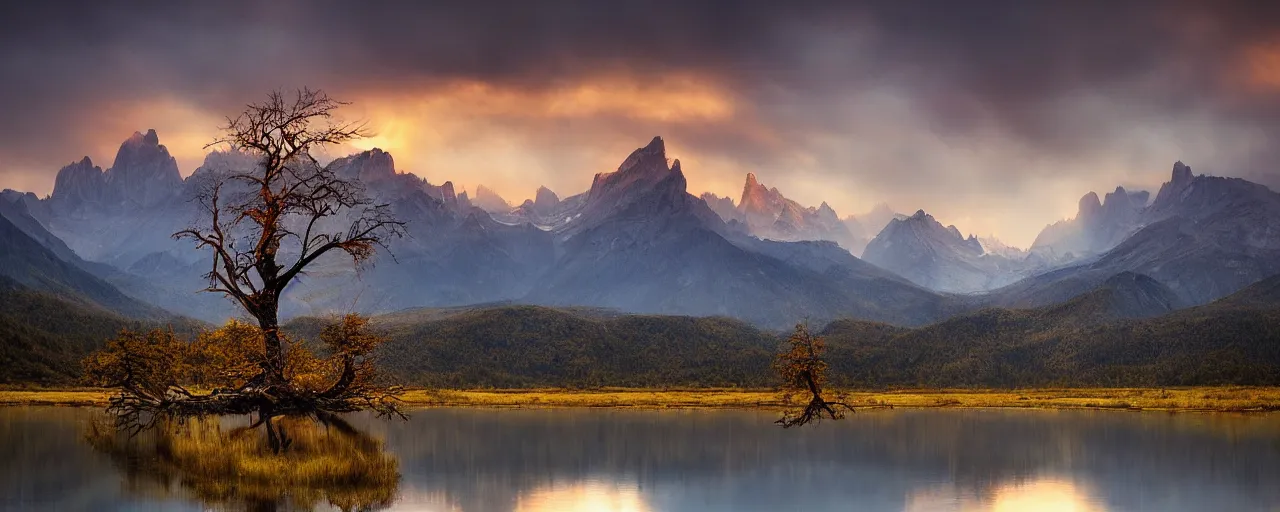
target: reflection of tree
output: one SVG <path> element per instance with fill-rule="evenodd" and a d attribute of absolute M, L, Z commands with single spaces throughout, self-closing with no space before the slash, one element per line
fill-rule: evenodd
<path fill-rule="evenodd" d="M 340 418 L 329 416 L 320 424 L 301 418 L 283 418 L 275 421 L 288 424 L 292 443 L 288 452 L 277 454 L 262 436 L 252 435 L 247 427 L 228 428 L 216 419 L 206 418 L 166 423 L 132 437 L 115 429 L 107 422 L 94 422 L 87 436 L 88 443 L 96 450 L 106 454 L 127 476 L 130 489 L 142 489 L 149 483 L 168 492 L 175 485 L 204 503 L 222 509 L 253 511 L 310 510 L 325 502 L 344 511 L 371 510 L 388 506 L 396 496 L 400 478 L 398 459 L 384 451 L 382 442 L 356 429 Z"/>
<path fill-rule="evenodd" d="M 148 334 L 125 332 L 85 360 L 85 372 L 92 384 L 119 389 L 108 410 L 116 416 L 117 426 L 135 434 L 162 420 L 255 413 L 263 420 L 271 446 L 277 453 L 290 447 L 288 434 L 275 428 L 271 419 L 278 416 L 320 416 L 364 410 L 403 417 L 396 406 L 398 387 L 381 385 L 370 356 L 383 338 L 368 331 L 366 319 L 350 315 L 321 336 L 332 356 L 326 361 L 284 338 L 279 330 L 279 303 L 286 289 L 323 255 L 347 254 L 357 268 L 371 261 L 377 249 L 404 234 L 404 224 L 392 215 L 387 204 L 374 203 L 359 182 L 342 179 L 334 169 L 320 165 L 310 152 L 324 147 L 350 142 L 364 135 L 362 126 L 334 121 L 335 111 L 343 104 L 320 91 L 304 89 L 293 95 L 273 91 L 265 102 L 251 105 L 225 125 L 223 137 L 214 142 L 257 158 L 256 168 L 220 174 L 194 199 L 202 216 L 191 228 L 175 233 L 174 238 L 193 240 L 198 248 L 210 250 L 207 292 L 224 294 L 258 323 L 252 331 L 228 325 L 248 342 L 224 343 L 216 340 L 199 351 L 160 330 Z M 218 380 L 207 393 L 192 385 L 209 380 Z"/>
<path fill-rule="evenodd" d="M 1182 489 L 1224 489 L 1261 502 L 1278 502 L 1274 486 L 1241 484 L 1237 480 L 1266 482 L 1280 477 L 1276 440 L 1278 418 L 1251 416 L 1135 414 L 1106 411 L 1054 411 L 935 409 L 876 410 L 798 430 L 767 428 L 776 417 L 765 411 L 501 410 L 439 408 L 417 411 L 408 422 L 384 422 L 367 415 L 353 415 L 350 420 L 384 438 L 401 461 L 403 505 L 411 508 L 415 496 L 445 496 L 443 510 L 512 510 L 516 503 L 540 492 L 595 483 L 635 485 L 653 510 L 698 509 L 699 503 L 714 503 L 726 510 L 848 510 L 852 501 L 861 510 L 904 510 L 906 497 L 919 490 L 920 483 L 948 482 L 957 493 L 988 498 L 1006 486 L 1054 475 L 1079 475 L 1098 499 L 1115 500 L 1116 509 L 1135 508 L 1124 497 L 1148 499 Z M 1207 497 L 1184 510 L 1211 509 Z"/>

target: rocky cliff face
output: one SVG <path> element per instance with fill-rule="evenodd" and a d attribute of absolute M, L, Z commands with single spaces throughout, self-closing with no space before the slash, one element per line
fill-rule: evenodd
<path fill-rule="evenodd" d="M 726 222 L 736 220 L 741 222 L 743 220 L 739 211 L 732 198 L 728 197 L 722 197 L 710 192 L 704 192 L 700 197 L 712 210 Z"/>
<path fill-rule="evenodd" d="M 180 194 L 183 181 L 174 158 L 170 155 L 166 147 L 159 144 L 159 137 L 153 129 L 144 134 L 136 132 L 120 146 L 111 168 L 104 173 L 107 199 L 112 201 L 124 203 L 127 207 L 146 208 L 172 201 Z"/>
<path fill-rule="evenodd" d="M 937 317 L 942 307 L 939 297 L 859 260 L 830 242 L 783 243 L 743 236 L 731 231 L 703 200 L 689 194 L 678 159 L 667 168 L 664 149 L 658 140 L 632 154 L 615 173 L 597 176 L 579 217 L 562 232 L 561 256 L 529 297 L 530 301 L 555 305 L 588 304 L 638 312 L 736 316 L 772 326 L 786 326 L 800 317 L 827 318 L 849 315 L 902 323 L 918 323 Z M 822 215 L 839 222 L 832 211 Z M 795 217 L 779 213 L 784 220 Z"/>
<path fill-rule="evenodd" d="M 1172 290 L 1181 302 L 1188 305 L 1202 304 L 1230 294 L 1272 275 L 1280 273 L 1280 195 L 1263 186 L 1240 179 L 1192 175 L 1190 167 L 1178 161 L 1174 166 L 1170 181 L 1162 186 L 1155 200 L 1135 217 L 1136 230 L 1113 247 L 1093 259 L 1030 278 L 998 291 L 993 297 L 994 303 L 1022 307 L 1056 303 L 1082 293 L 1121 272 L 1132 272 L 1148 276 Z"/>
<path fill-rule="evenodd" d="M 348 180 L 357 180 L 366 184 L 372 184 L 395 178 L 396 173 L 394 166 L 394 160 L 390 154 L 378 148 L 334 160 L 329 165 L 339 177 Z"/>
<path fill-rule="evenodd" d="M 416 306 L 449 306 L 495 301 L 601 306 L 639 312 L 734 316 L 780 327 L 805 317 L 816 321 L 847 316 L 909 324 L 931 322 L 962 306 L 925 289 L 964 292 L 983 290 L 1035 272 L 1034 276 L 986 296 L 963 299 L 974 304 L 1033 305 L 1061 302 L 1093 289 L 1121 272 L 1139 274 L 1125 299 L 1134 311 L 1159 310 L 1165 303 L 1196 304 L 1227 294 L 1280 269 L 1280 198 L 1267 188 L 1242 180 L 1196 176 L 1182 163 L 1148 206 L 1149 195 L 1123 190 L 1083 197 L 1074 225 L 1080 231 L 1046 246 L 1075 243 L 1118 244 L 1091 257 L 1087 263 L 1046 272 L 1042 261 L 993 241 L 967 237 L 923 212 L 894 220 L 888 207 L 852 219 L 865 231 L 879 233 L 866 248 L 868 264 L 828 241 L 777 241 L 745 235 L 764 232 L 778 238 L 831 240 L 854 233 L 828 204 L 806 209 L 748 175 L 742 201 L 690 195 L 680 161 L 668 161 L 661 137 L 632 152 L 614 172 L 597 174 L 587 192 L 561 199 L 545 187 L 530 201 L 504 215 L 488 213 L 456 194 L 451 181 L 438 186 L 410 173 L 396 172 L 391 155 L 376 149 L 333 161 L 331 170 L 362 183 L 377 201 L 388 203 L 412 235 L 391 245 L 391 252 L 360 274 L 343 258 L 326 259 L 286 294 L 286 314 L 317 314 L 354 308 L 371 313 Z M 50 199 L 6 191 L 2 199 L 25 210 L 83 259 L 115 266 L 112 282 L 136 297 L 150 297 L 209 320 L 220 320 L 217 307 L 188 301 L 201 286 L 208 255 L 168 237 L 195 220 L 195 212 L 182 197 L 223 173 L 256 165 L 246 154 L 214 153 L 184 182 L 156 137 L 150 133 L 129 138 L 112 168 L 105 172 L 86 159 L 62 169 Z M 148 275 L 140 285 L 129 273 Z"/>
<path fill-rule="evenodd" d="M 822 240 L 833 241 L 848 250 L 860 249 L 861 245 L 850 232 L 848 227 L 825 201 L 818 207 L 805 207 L 787 198 L 776 188 L 769 188 L 759 182 L 754 173 L 747 173 L 741 198 L 735 209 L 730 199 L 704 193 L 703 199 L 724 220 L 741 222 L 749 233 L 760 238 L 782 241 L 799 241 Z"/>
<path fill-rule="evenodd" d="M 512 210 L 512 206 L 504 199 L 493 190 L 483 185 L 478 185 L 475 192 L 475 197 L 470 200 L 472 204 L 490 213 L 497 214 L 507 214 Z"/>
<path fill-rule="evenodd" d="M 945 226 L 923 211 L 918 211 L 910 217 L 892 220 L 868 245 L 863 256 L 865 260 L 903 276 L 912 282 L 933 290 L 956 293 L 970 293 L 986 291 L 1014 282 L 1041 269 L 1039 262 L 1026 259 L 1025 254 L 991 239 L 985 243 L 972 235 L 965 238 L 955 226 Z"/>
<path fill-rule="evenodd" d="M 948 292 L 971 291 L 984 287 L 990 277 L 973 263 L 982 255 L 982 249 L 966 242 L 953 227 L 945 227 L 921 209 L 907 219 L 891 221 L 867 246 L 863 256 L 865 260 L 900 275 L 917 284 L 929 288 Z"/>
<path fill-rule="evenodd" d="M 54 190 L 51 196 L 51 202 L 62 209 L 93 208 L 101 207 L 106 191 L 106 179 L 101 168 L 94 165 L 87 155 L 81 160 L 70 164 L 60 169 L 56 176 Z"/>
<path fill-rule="evenodd" d="M 556 193 L 544 186 L 540 186 L 535 194 L 535 197 L 531 206 L 533 213 L 542 216 L 548 216 L 555 212 L 560 204 L 560 200 Z"/>
<path fill-rule="evenodd" d="M 1075 218 L 1058 222 L 1048 226 L 1037 236 L 1030 249 L 1031 253 L 1044 260 L 1065 263 L 1100 254 L 1114 247 L 1139 228 L 1142 223 L 1141 215 L 1147 204 L 1150 195 L 1147 191 L 1132 192 L 1118 187 L 1101 201 L 1095 192 L 1088 193 L 1079 200 L 1078 212 Z"/>
<path fill-rule="evenodd" d="M 173 201 L 181 195 L 183 181 L 174 158 L 170 156 L 165 146 L 159 144 L 158 134 L 150 129 L 145 135 L 137 132 L 121 144 L 112 167 L 104 172 L 86 157 L 61 169 L 56 177 L 54 190 L 51 196 L 51 206 L 66 211 L 77 210 L 81 211 L 125 208 L 142 209 L 155 207 Z"/>

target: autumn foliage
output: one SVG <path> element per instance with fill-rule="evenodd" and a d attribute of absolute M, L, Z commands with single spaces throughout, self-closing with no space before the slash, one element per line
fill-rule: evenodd
<path fill-rule="evenodd" d="M 199 334 L 193 341 L 180 340 L 172 331 L 157 329 L 144 333 L 124 331 L 101 350 L 84 359 L 83 366 L 90 384 L 121 389 L 121 393 L 112 399 L 112 409 L 125 429 L 137 432 L 168 416 L 257 413 L 264 418 L 279 415 L 327 416 L 331 413 L 370 409 L 382 414 L 399 415 L 395 400 L 400 388 L 381 384 L 372 355 L 385 338 L 370 328 L 368 319 L 352 313 L 332 323 L 321 331 L 319 351 L 307 344 L 281 335 L 284 348 L 283 382 L 276 385 L 269 396 L 257 392 L 256 381 L 261 380 L 265 354 L 264 335 L 258 326 L 233 319 L 220 328 Z"/>
<path fill-rule="evenodd" d="M 844 414 L 837 408 L 853 409 L 844 403 L 827 401 L 822 397 L 823 387 L 826 383 L 828 366 L 823 357 L 826 345 L 822 337 L 813 335 L 804 324 L 798 324 L 794 332 L 785 343 L 784 350 L 776 357 L 773 367 L 782 381 L 782 388 L 789 396 L 794 393 L 808 394 L 811 400 L 800 413 L 785 413 L 776 423 L 788 428 L 822 420 L 824 416 L 831 419 L 840 419 Z"/>

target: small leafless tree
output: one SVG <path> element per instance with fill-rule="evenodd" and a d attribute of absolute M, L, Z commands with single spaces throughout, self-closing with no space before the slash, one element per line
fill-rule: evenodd
<path fill-rule="evenodd" d="M 788 393 L 798 392 L 808 394 L 811 399 L 800 413 L 786 412 L 776 423 L 786 428 L 803 425 L 822 420 L 824 416 L 831 419 L 843 419 L 843 412 L 839 408 L 853 411 L 852 407 L 841 402 L 826 401 L 822 396 L 828 366 L 823 357 L 825 342 L 821 337 L 813 335 L 804 323 L 798 324 L 793 334 L 788 338 L 784 351 L 778 354 L 774 362 L 774 368 L 782 380 L 783 390 Z"/>
<path fill-rule="evenodd" d="M 133 385 L 127 378 L 113 384 L 122 389 L 117 416 L 133 423 L 154 415 L 241 414 L 255 410 L 266 421 L 270 433 L 272 415 L 304 414 L 322 418 L 333 413 L 372 408 L 381 413 L 400 413 L 384 399 L 391 393 L 371 385 L 370 368 L 364 359 L 375 344 L 367 339 L 366 323 L 348 317 L 345 331 L 330 332 L 327 340 L 342 365 L 339 378 L 326 389 L 315 390 L 291 382 L 286 374 L 288 350 L 279 331 L 279 303 L 286 288 L 324 254 L 346 254 L 357 267 L 368 262 L 389 239 L 404 236 L 404 224 L 393 216 L 388 205 L 374 202 L 359 183 L 345 180 L 315 159 L 312 152 L 325 146 L 345 143 L 366 135 L 363 125 L 336 121 L 334 112 L 344 104 L 317 90 L 303 89 L 294 93 L 272 92 L 264 102 L 250 105 L 224 127 L 224 135 L 206 147 L 223 146 L 255 156 L 257 167 L 217 174 L 195 200 L 205 217 L 198 224 L 174 234 L 175 238 L 192 240 L 212 255 L 206 291 L 225 294 L 255 320 L 261 332 L 256 374 L 233 389 L 217 389 L 208 395 L 194 395 L 171 379 L 156 381 L 146 393 L 148 386 Z"/>

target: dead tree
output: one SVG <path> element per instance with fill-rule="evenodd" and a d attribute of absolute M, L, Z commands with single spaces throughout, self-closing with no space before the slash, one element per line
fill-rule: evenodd
<path fill-rule="evenodd" d="M 228 120 L 224 136 L 206 147 L 222 145 L 257 156 L 259 167 L 246 171 L 234 171 L 217 179 L 197 198 L 203 213 L 208 214 L 207 226 L 195 226 L 174 234 L 174 238 L 194 240 L 199 248 L 208 248 L 213 254 L 207 291 L 226 294 L 257 321 L 264 334 L 267 357 L 263 371 L 269 382 L 280 380 L 284 357 L 278 329 L 278 305 L 285 288 L 319 257 L 334 250 L 347 253 L 357 265 L 368 261 L 389 237 L 403 236 L 403 223 L 395 219 L 386 204 L 375 204 L 357 183 L 341 179 L 330 169 L 319 165 L 310 152 L 323 146 L 341 144 L 367 135 L 362 125 L 333 122 L 333 112 L 343 104 L 321 92 L 303 89 L 290 98 L 276 90 L 265 103 L 249 105 L 243 113 Z M 225 188 L 241 185 L 230 200 L 222 196 Z M 332 226 L 339 216 L 353 216 L 344 226 Z"/>
<path fill-rule="evenodd" d="M 853 411 L 852 407 L 841 402 L 828 401 L 821 396 L 826 380 L 827 364 L 823 358 L 825 343 L 821 337 L 812 335 L 804 324 L 797 324 L 795 331 L 787 340 L 785 350 L 778 354 L 774 362 L 774 368 L 782 380 L 783 390 L 788 393 L 800 392 L 810 395 L 809 403 L 798 413 L 786 412 L 776 423 L 786 428 L 803 425 L 822 420 L 824 416 L 831 419 L 843 419 L 841 408 Z"/>
<path fill-rule="evenodd" d="M 250 105 L 224 127 L 224 135 L 206 147 L 223 146 L 257 157 L 255 169 L 235 170 L 216 175 L 195 200 L 204 218 L 189 228 L 174 234 L 174 238 L 193 240 L 199 248 L 211 251 L 211 263 L 206 291 L 226 295 L 255 320 L 262 333 L 258 374 L 234 389 L 220 389 L 208 395 L 196 395 L 179 388 L 145 390 L 141 386 L 123 385 L 117 412 L 124 419 L 153 414 L 239 414 L 257 412 L 271 430 L 270 418 L 276 415 L 334 413 L 372 408 L 382 413 L 399 413 L 376 399 L 387 395 L 358 378 L 367 343 L 348 344 L 351 351 L 342 355 L 346 367 L 331 388 L 317 392 L 302 389 L 285 378 L 286 348 L 279 331 L 279 303 L 286 288 L 319 258 L 327 254 L 346 254 L 359 269 L 392 239 L 404 236 L 404 223 L 394 217 L 388 205 L 374 202 L 359 183 L 345 180 L 313 158 L 312 152 L 324 146 L 345 143 L 366 135 L 363 125 L 337 121 L 333 113 L 344 104 L 317 90 L 303 89 L 294 93 L 272 92 L 265 102 Z"/>

